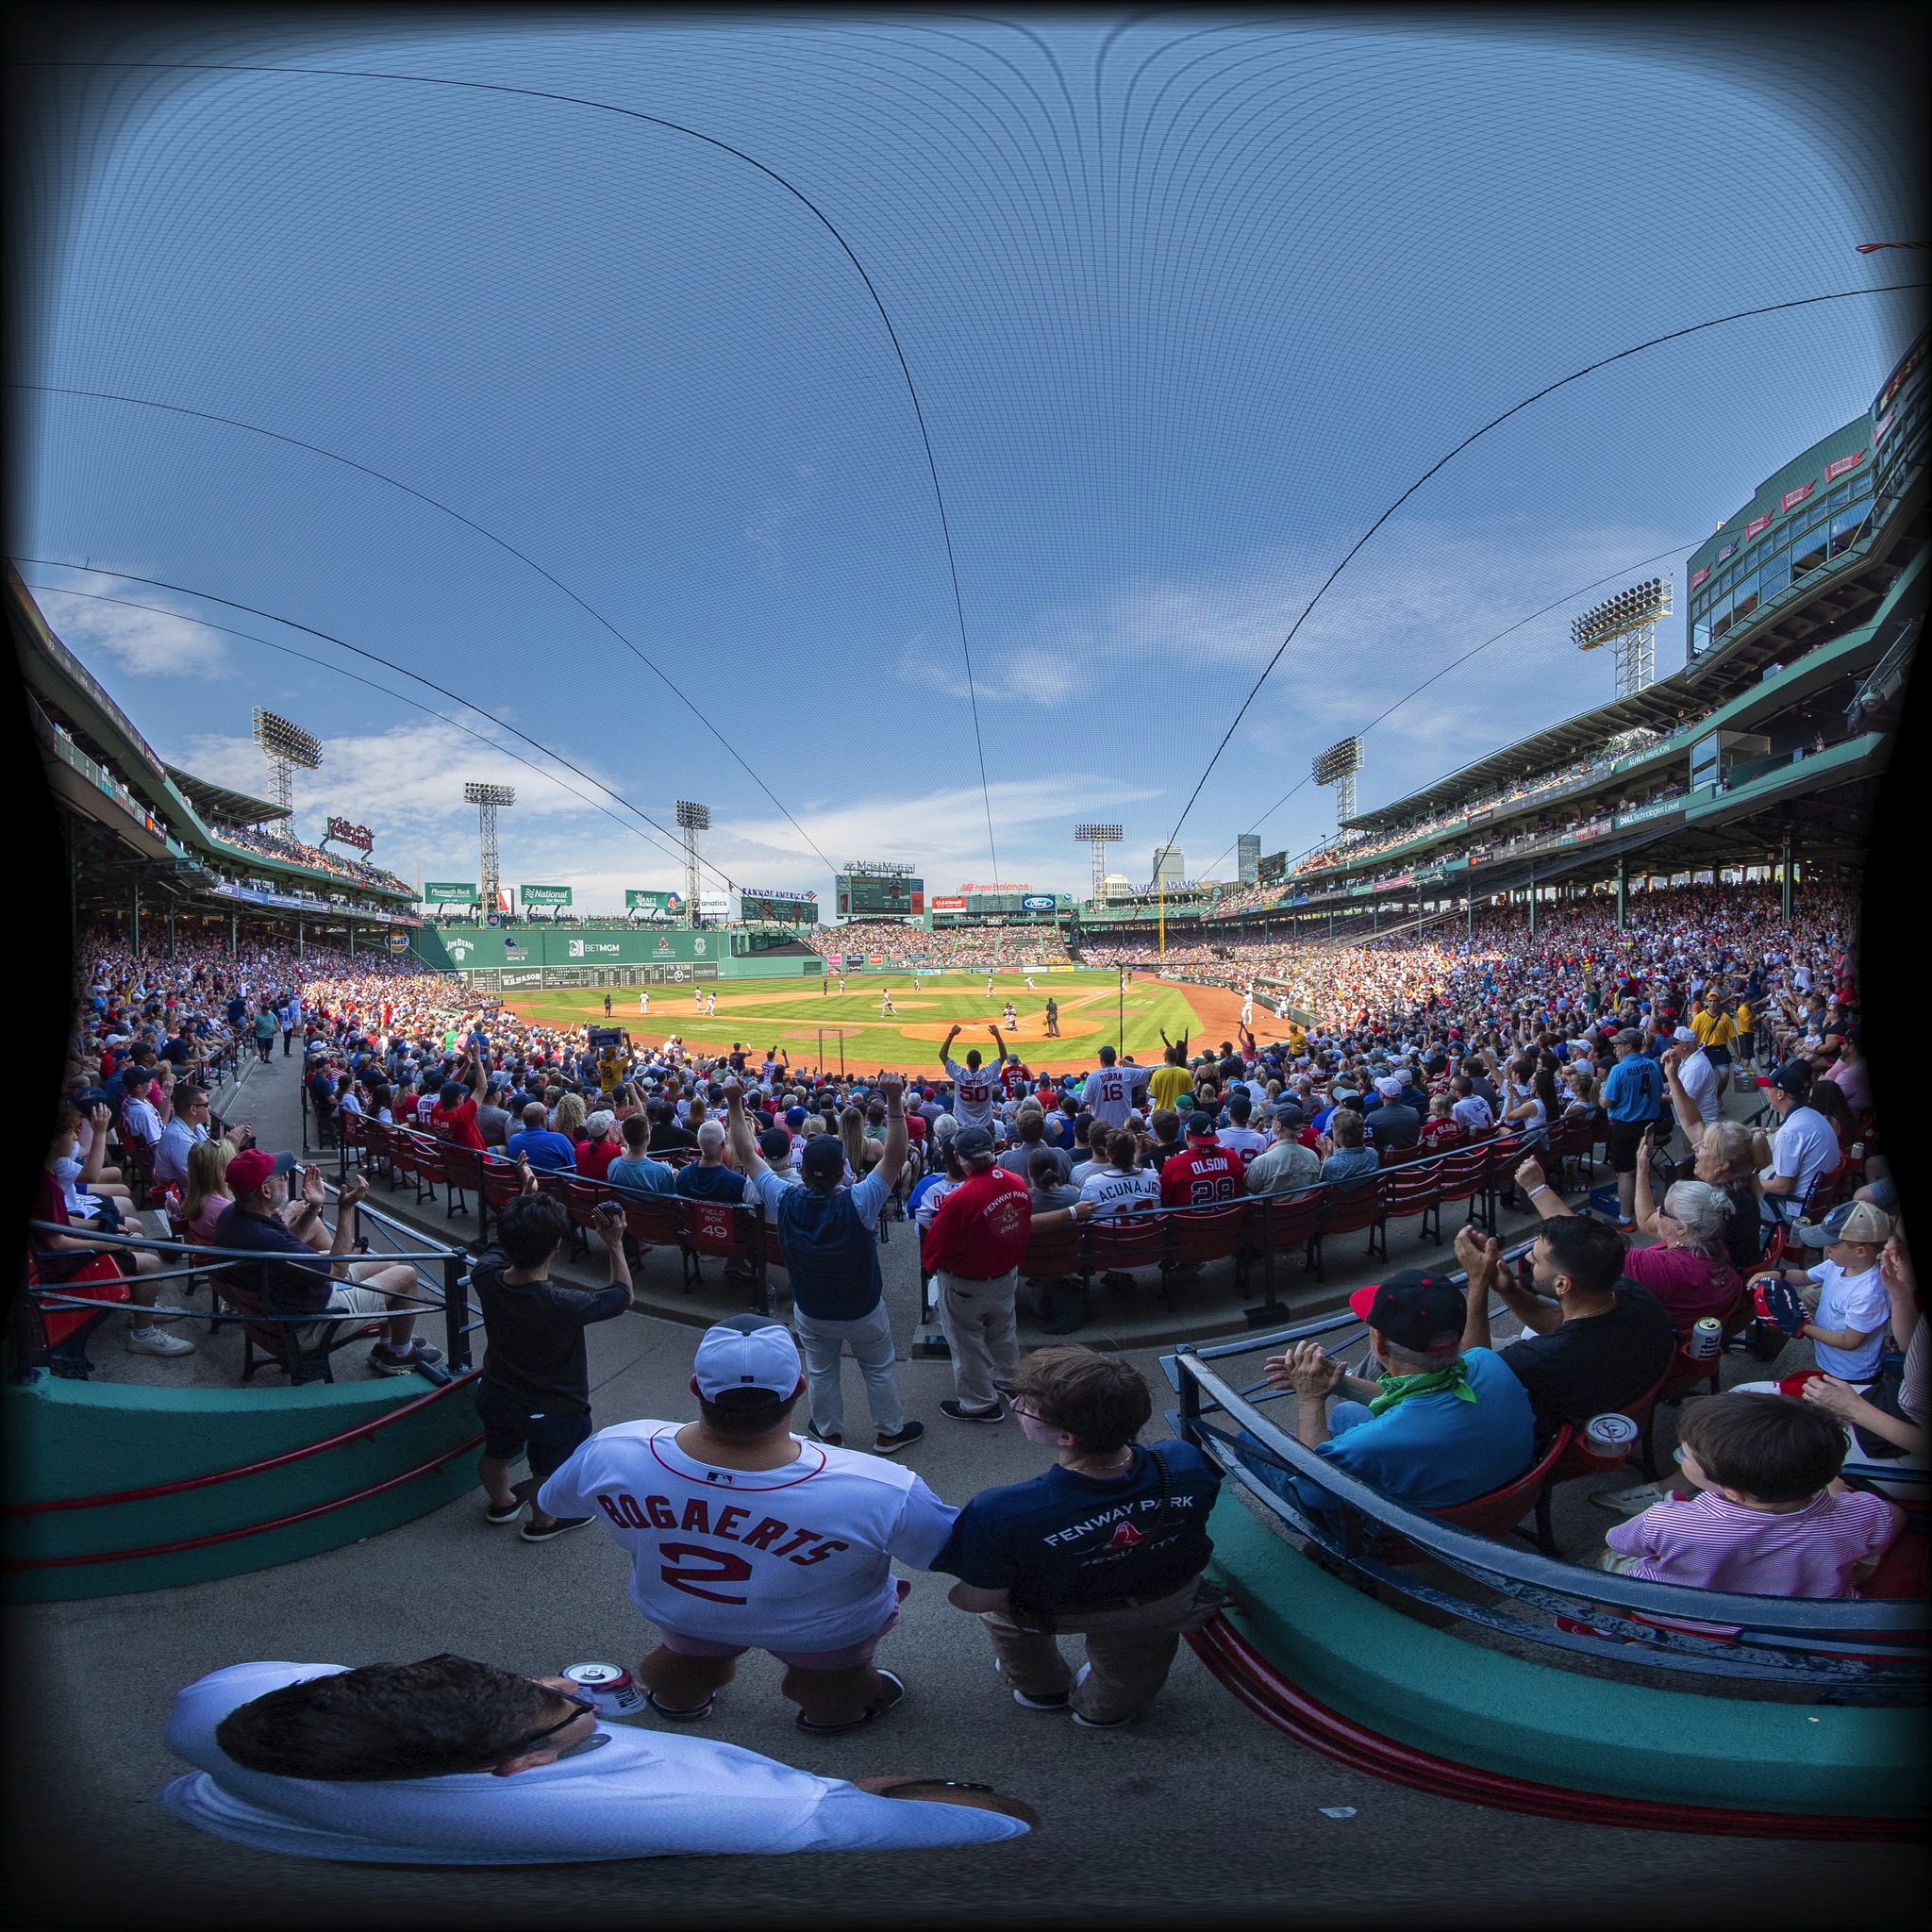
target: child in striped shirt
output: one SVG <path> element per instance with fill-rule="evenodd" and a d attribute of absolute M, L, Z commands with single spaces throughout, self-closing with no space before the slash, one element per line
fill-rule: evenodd
<path fill-rule="evenodd" d="M 1602 1567 L 1643 1579 L 1739 1593 L 1790 1598 L 1851 1598 L 1903 1526 L 1902 1512 L 1884 1497 L 1846 1489 L 1837 1478 L 1847 1449 L 1843 1427 L 1812 1405 L 1782 1394 L 1732 1391 L 1685 1406 L 1680 1432 L 1682 1473 L 1699 1492 L 1689 1498 L 1672 1496 L 1608 1532 Z"/>

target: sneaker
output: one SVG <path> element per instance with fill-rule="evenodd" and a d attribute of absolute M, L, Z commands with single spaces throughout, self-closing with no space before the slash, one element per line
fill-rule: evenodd
<path fill-rule="evenodd" d="M 509 1505 L 501 1507 L 491 1504 L 487 1505 L 484 1514 L 486 1522 L 493 1525 L 505 1525 L 517 1520 L 536 1486 L 532 1478 L 511 1485 L 513 1499 Z"/>
<path fill-rule="evenodd" d="M 878 1432 L 874 1440 L 877 1453 L 887 1455 L 893 1454 L 922 1438 L 924 1432 L 924 1424 L 917 1421 L 909 1421 L 896 1433 Z"/>
<path fill-rule="evenodd" d="M 533 1522 L 525 1523 L 520 1533 L 521 1539 L 527 1542 L 540 1542 L 551 1540 L 567 1532 L 582 1526 L 593 1519 L 588 1516 L 573 1518 L 557 1518 L 543 1527 L 538 1527 Z"/>
<path fill-rule="evenodd" d="M 179 1357 L 194 1351 L 195 1344 L 186 1338 L 161 1334 L 158 1329 L 151 1328 L 144 1332 L 129 1331 L 125 1343 L 127 1352 L 160 1357 Z"/>
<path fill-rule="evenodd" d="M 1075 1724 L 1087 1728 L 1117 1728 L 1132 1723 L 1140 1713 L 1132 1711 L 1112 1720 L 1098 1720 L 1085 1715 L 1074 1708 L 1071 1714 Z M 1084 1664 L 1075 1675 L 1074 1688 L 1078 1689 L 1091 1674 L 1091 1664 Z"/>
<path fill-rule="evenodd" d="M 906 1696 L 906 1685 L 894 1672 L 879 1669 L 877 1674 L 882 1681 L 882 1690 L 867 1711 L 858 1719 L 841 1724 L 826 1724 L 808 1720 L 802 1710 L 794 1719 L 797 1728 L 810 1735 L 836 1735 L 855 1730 L 889 1714 Z"/>
<path fill-rule="evenodd" d="M 842 1433 L 838 1430 L 821 1431 L 814 1422 L 808 1420 L 806 1426 L 807 1433 L 812 1440 L 834 1446 L 842 1446 L 843 1441 Z"/>
<path fill-rule="evenodd" d="M 940 1405 L 942 1413 L 952 1419 L 966 1422 L 995 1424 L 1005 1422 L 1008 1411 L 1004 1401 L 998 1401 L 989 1409 L 970 1408 L 956 1399 L 947 1399 Z"/>
<path fill-rule="evenodd" d="M 1669 1482 L 1658 1481 L 1646 1483 L 1618 1491 L 1603 1491 L 1591 1492 L 1588 1499 L 1591 1505 L 1626 1518 L 1638 1516 L 1673 1494 Z"/>
<path fill-rule="evenodd" d="M 419 1365 L 436 1365 L 442 1360 L 441 1352 L 418 1341 L 408 1353 L 396 1353 L 386 1343 L 378 1343 L 366 1357 L 368 1367 L 375 1374 L 397 1375 L 413 1373 Z"/>

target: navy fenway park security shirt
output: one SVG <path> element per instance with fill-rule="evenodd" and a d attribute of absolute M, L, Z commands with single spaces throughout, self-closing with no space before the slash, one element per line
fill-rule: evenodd
<path fill-rule="evenodd" d="M 1009 1591 L 1016 1607 L 1074 1616 L 1082 1608 L 1108 1607 L 1122 1596 L 1145 1601 L 1174 1592 L 1203 1569 L 1213 1551 L 1206 1527 L 1218 1492 L 1220 1474 L 1193 1445 L 1174 1438 L 1152 1448 L 1137 1444 L 1130 1468 L 1120 1478 L 1096 1479 L 1056 1465 L 1027 1483 L 986 1491 L 964 1506 L 932 1568 L 979 1589 Z M 1163 1507 L 1161 1475 L 1165 1464 L 1167 1494 Z"/>

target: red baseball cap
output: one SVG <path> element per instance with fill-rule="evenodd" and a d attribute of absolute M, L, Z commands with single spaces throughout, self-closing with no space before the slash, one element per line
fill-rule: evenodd
<path fill-rule="evenodd" d="M 226 1176 L 233 1193 L 238 1195 L 258 1192 L 272 1175 L 291 1172 L 295 1165 L 295 1157 L 291 1151 L 272 1155 L 258 1148 L 249 1148 L 235 1154 L 228 1162 Z"/>

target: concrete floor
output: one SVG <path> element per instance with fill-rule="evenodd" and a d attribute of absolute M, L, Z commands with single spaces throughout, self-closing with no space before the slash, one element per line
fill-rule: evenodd
<path fill-rule="evenodd" d="M 247 1657 L 355 1663 L 454 1650 L 538 1674 L 589 1658 L 633 1664 L 653 1638 L 625 1597 L 625 1559 L 594 1525 L 551 1545 L 529 1546 L 481 1521 L 480 1492 L 389 1534 L 293 1565 L 180 1590 L 11 1610 L 12 1861 L 17 1924 L 134 1925 L 544 1924 L 591 1915 L 615 1924 L 732 1924 L 762 1911 L 794 1923 L 1158 1923 L 1176 1919 L 1381 1924 L 1400 1914 L 1438 1924 L 1545 1917 L 1589 1925 L 1680 1913 L 1710 1925 L 1801 1925 L 1851 1907 L 1864 1924 L 1905 1921 L 1921 1849 L 1722 1840 L 1581 1826 L 1493 1811 L 1391 1786 L 1309 1753 L 1239 1707 L 1186 1650 L 1152 1715 L 1121 1733 L 1092 1733 L 1016 1707 L 995 1688 L 982 1633 L 945 1602 L 942 1580 L 921 1574 L 882 1658 L 907 1677 L 910 1696 L 888 1723 L 841 1740 L 807 1740 L 792 1728 L 770 1658 L 751 1656 L 705 1732 L 829 1774 L 921 1774 L 993 1781 L 1040 1808 L 1043 1829 L 1008 1845 L 954 1852 L 728 1861 L 674 1859 L 492 1872 L 381 1870 L 280 1859 L 196 1833 L 158 1805 L 159 1788 L 180 1770 L 160 1742 L 175 1689 L 208 1670 Z M 590 1332 L 597 1421 L 690 1415 L 691 1326 L 635 1314 Z M 930 1426 L 908 1460 L 949 1501 L 1037 1473 L 1041 1459 L 1015 1429 L 956 1426 L 937 1413 L 952 1384 L 945 1362 L 902 1363 L 908 1409 Z M 1557 1516 L 1566 1553 L 1582 1554 L 1608 1521 L 1569 1485 Z M 278 1058 L 250 1096 L 265 1145 L 293 1086 Z M 911 1324 L 910 1241 L 895 1229 L 886 1274 L 902 1334 Z M 96 1355 L 161 1377 L 170 1368 L 97 1345 Z M 858 1377 L 848 1374 L 848 1414 L 864 1415 Z M 1132 1356 L 1163 1391 L 1153 1349 Z"/>

